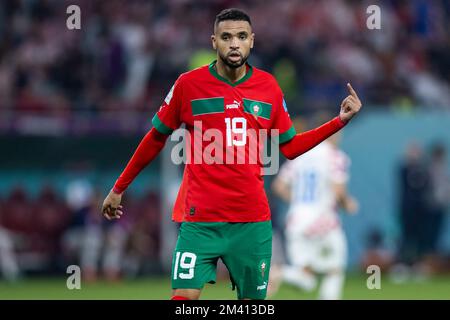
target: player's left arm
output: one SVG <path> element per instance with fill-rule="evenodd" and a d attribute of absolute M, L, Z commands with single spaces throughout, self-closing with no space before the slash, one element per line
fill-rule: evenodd
<path fill-rule="evenodd" d="M 347 87 L 350 94 L 341 102 L 339 115 L 319 127 L 302 133 L 296 134 L 290 139 L 285 142 L 281 140 L 280 143 L 280 149 L 284 156 L 289 159 L 293 159 L 308 151 L 341 129 L 360 111 L 362 104 L 354 89 L 352 87 L 348 82 Z"/>

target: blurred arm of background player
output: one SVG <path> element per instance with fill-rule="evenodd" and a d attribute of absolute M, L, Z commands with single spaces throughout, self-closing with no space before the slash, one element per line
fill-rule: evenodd
<path fill-rule="evenodd" d="M 334 192 L 336 201 L 337 209 L 342 208 L 348 214 L 352 215 L 357 213 L 359 209 L 359 204 L 355 198 L 349 194 L 347 188 L 348 178 L 343 178 L 339 176 L 343 175 L 346 176 L 349 174 L 347 172 L 350 161 L 346 155 L 339 150 L 339 146 L 341 138 L 341 134 L 337 133 L 329 138 L 329 141 L 333 146 L 337 152 L 334 164 L 335 166 L 334 173 L 338 175 L 334 177 L 332 185 Z"/>
<path fill-rule="evenodd" d="M 343 209 L 349 214 L 356 214 L 359 208 L 359 205 L 356 199 L 349 195 L 347 191 L 347 187 L 346 183 L 335 183 L 334 185 L 334 189 L 336 197 L 336 201 L 338 206 Z"/>
<path fill-rule="evenodd" d="M 290 185 L 289 184 L 285 182 L 277 176 L 274 180 L 272 184 L 272 190 L 274 194 L 281 198 L 281 199 L 287 203 L 289 203 L 291 199 Z"/>

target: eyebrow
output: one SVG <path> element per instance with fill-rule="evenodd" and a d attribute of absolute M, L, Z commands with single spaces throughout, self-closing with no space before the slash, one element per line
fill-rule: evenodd
<path fill-rule="evenodd" d="M 225 36 L 231 36 L 233 35 L 229 32 L 222 32 L 220 36 L 222 37 Z M 244 31 L 241 31 L 237 33 L 238 36 L 243 35 L 248 35 L 248 32 Z"/>

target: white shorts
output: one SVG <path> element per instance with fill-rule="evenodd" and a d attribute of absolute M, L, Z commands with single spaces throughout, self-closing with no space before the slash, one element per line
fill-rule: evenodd
<path fill-rule="evenodd" d="M 346 267 L 347 255 L 347 245 L 345 235 L 341 228 L 336 228 L 325 234 L 320 236 L 306 236 L 300 233 L 293 234 L 291 233 L 286 234 L 287 246 L 287 253 L 290 263 L 295 266 L 312 268 L 311 269 L 316 272 L 323 273 L 338 269 L 343 269 Z"/>

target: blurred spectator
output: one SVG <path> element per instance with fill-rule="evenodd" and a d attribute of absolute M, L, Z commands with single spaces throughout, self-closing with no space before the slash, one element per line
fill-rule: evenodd
<path fill-rule="evenodd" d="M 8 281 L 14 281 L 18 278 L 19 274 L 19 268 L 15 248 L 13 241 L 12 236 L 8 230 L 2 226 L 2 216 L 3 204 L 0 200 L 0 274 Z"/>
<path fill-rule="evenodd" d="M 66 264 L 75 263 L 80 265 L 83 278 L 88 281 L 96 281 L 99 277 L 103 277 L 107 280 L 112 281 L 120 280 L 123 276 L 135 276 L 142 272 L 158 272 L 160 232 L 159 228 L 160 210 L 158 194 L 148 193 L 141 199 L 137 200 L 125 195 L 123 201 L 125 213 L 120 220 L 111 222 L 104 219 L 101 215 L 98 206 L 100 199 L 90 183 L 85 180 L 75 180 L 68 184 L 66 195 L 66 201 L 72 213 L 72 220 L 63 237 L 63 249 L 62 253 L 65 257 Z"/>
<path fill-rule="evenodd" d="M 149 192 L 142 198 L 137 201 L 133 205 L 129 199 L 125 199 L 124 205 L 127 209 L 125 215 L 128 215 L 130 220 L 129 227 L 129 238 L 127 243 L 127 247 L 125 259 L 125 271 L 128 276 L 134 276 L 140 273 L 151 272 L 160 272 L 160 251 L 161 231 L 160 227 L 161 211 L 160 199 L 158 193 Z"/>
<path fill-rule="evenodd" d="M 231 2 L 222 0 L 208 1 L 127 1 L 123 0 L 31 1 L 0 1 L 0 95 L 0 130 L 34 133 L 50 132 L 54 134 L 63 133 L 70 128 L 76 132 L 87 126 L 81 119 L 88 119 L 91 130 L 98 130 L 136 132 L 148 127 L 148 118 L 156 110 L 178 74 L 210 59 L 210 37 L 214 15 Z M 278 74 L 293 116 L 336 107 L 334 103 L 345 95 L 345 82 L 350 81 L 359 88 L 366 107 L 399 107 L 450 108 L 450 43 L 448 33 L 450 29 L 450 11 L 447 1 L 391 1 L 380 4 L 382 15 L 381 30 L 369 30 L 366 26 L 368 1 L 316 0 L 252 1 L 238 3 L 252 18 L 257 44 L 252 60 L 255 65 Z M 65 29 L 66 8 L 70 3 L 79 5 L 82 12 L 82 30 L 69 30 Z M 139 121 L 140 126 L 129 125 L 131 121 Z"/>
<path fill-rule="evenodd" d="M 32 207 L 31 202 L 25 190 L 21 187 L 16 187 L 11 190 L 9 195 L 6 199 L 4 204 L 3 217 L 3 223 L 4 227 L 10 230 L 18 236 L 31 232 L 33 229 L 32 218 L 32 213 L 29 209 Z"/>
<path fill-rule="evenodd" d="M 110 222 L 102 218 L 98 207 L 101 199 L 89 181 L 85 179 L 79 178 L 69 182 L 65 191 L 65 199 L 49 185 L 44 185 L 35 198 L 30 197 L 30 193 L 21 187 L 14 188 L 5 200 L 0 199 L 0 277 L 13 281 L 20 276 L 37 273 L 52 274 L 66 269 L 71 263 L 80 265 L 84 279 L 93 282 L 101 276 L 110 281 L 117 281 L 124 276 L 133 277 L 141 274 L 162 272 L 159 258 L 161 233 L 160 226 L 160 207 L 159 194 L 152 192 L 145 193 L 142 197 L 124 196 L 125 214 L 120 221 Z"/>
<path fill-rule="evenodd" d="M 98 210 L 98 205 L 99 199 L 96 195 L 92 186 L 87 180 L 75 180 L 68 184 L 66 195 L 66 199 L 70 209 L 72 210 L 72 221 L 68 228 L 65 232 L 63 240 L 64 253 L 67 260 L 71 260 L 80 264 L 83 278 L 88 281 L 96 281 L 100 273 L 106 277 L 106 279 L 114 281 L 119 279 L 121 271 L 121 261 L 127 237 L 127 234 L 120 223 L 109 223 L 103 220 L 101 215 Z"/>
<path fill-rule="evenodd" d="M 24 189 L 20 187 L 14 187 L 11 191 L 8 197 L 5 199 L 2 222 L 4 228 L 8 229 L 13 248 L 16 250 L 19 268 L 25 272 L 42 267 L 42 260 L 40 255 L 36 255 L 33 251 L 29 249 L 33 244 L 29 236 L 33 231 L 32 216 L 31 209 L 33 205 Z"/>
<path fill-rule="evenodd" d="M 450 176 L 448 168 L 445 148 L 443 144 L 437 143 L 432 148 L 431 153 L 431 157 L 429 165 L 430 187 L 430 193 L 428 215 L 424 225 L 425 231 L 425 249 L 427 254 L 434 254 L 438 253 L 438 242 L 442 233 L 442 229 L 445 215 L 450 203 Z"/>
<path fill-rule="evenodd" d="M 400 223 L 401 233 L 399 251 L 399 258 L 401 262 L 409 264 L 415 264 L 424 252 L 423 246 L 424 224 L 427 218 L 427 191 L 429 187 L 429 182 L 427 169 L 421 148 L 416 143 L 411 143 L 406 150 L 405 157 L 399 171 L 400 203 Z"/>
<path fill-rule="evenodd" d="M 45 257 L 49 271 L 56 271 L 59 267 L 60 249 L 60 240 L 64 231 L 67 227 L 70 218 L 69 211 L 63 202 L 57 195 L 54 189 L 49 186 L 44 186 L 40 192 L 33 205 L 31 209 L 33 230 L 28 236 L 31 242 L 29 249 L 34 252 L 38 252 Z"/>
<path fill-rule="evenodd" d="M 372 265 L 375 265 L 379 267 L 381 271 L 387 270 L 393 265 L 394 261 L 394 256 L 390 250 L 388 250 L 383 242 L 383 235 L 380 230 L 376 229 L 372 229 L 368 234 L 367 239 L 366 248 L 360 262 L 363 272 L 366 272 L 368 267 Z"/>
<path fill-rule="evenodd" d="M 2 221 L 3 228 L 7 229 L 11 241 L 11 246 L 16 249 L 18 263 L 21 269 L 25 272 L 31 272 L 45 270 L 49 272 L 56 271 L 59 266 L 60 249 L 59 244 L 63 231 L 66 227 L 69 220 L 68 211 L 55 192 L 50 186 L 45 186 L 38 195 L 36 199 L 30 199 L 24 189 L 18 187 L 13 189 L 5 201 L 3 208 Z"/>

